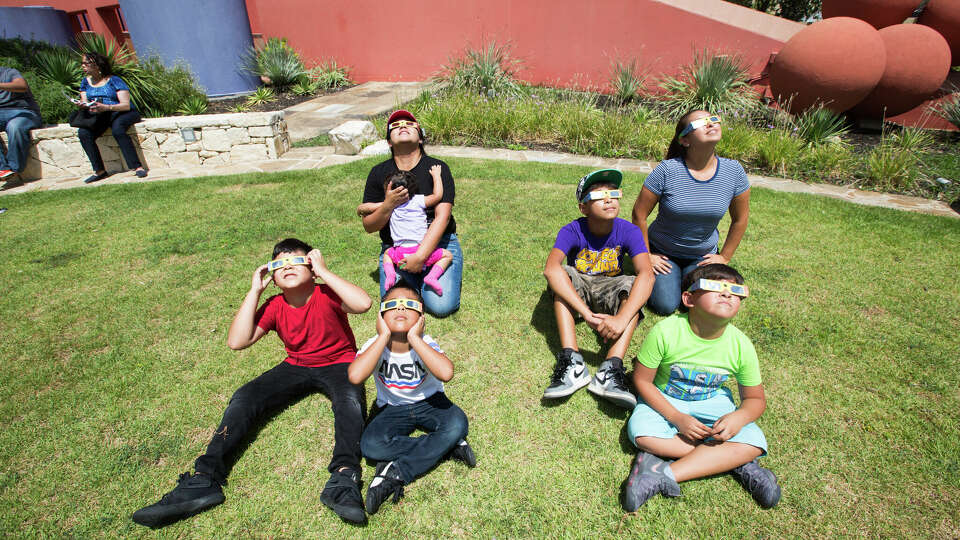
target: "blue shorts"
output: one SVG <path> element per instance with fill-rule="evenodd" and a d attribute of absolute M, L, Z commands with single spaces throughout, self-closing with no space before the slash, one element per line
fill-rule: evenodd
<path fill-rule="evenodd" d="M 697 401 L 685 401 L 668 396 L 661 391 L 661 395 L 674 407 L 681 412 L 692 416 L 710 428 L 718 418 L 736 410 L 729 388 L 723 387 L 717 395 L 709 399 Z M 636 406 L 628 421 L 627 428 L 630 439 L 636 446 L 636 437 L 653 437 L 667 439 L 673 438 L 678 432 L 677 428 L 666 420 L 661 414 L 640 400 Z M 747 444 L 760 448 L 763 452 L 762 456 L 767 454 L 767 444 L 763 431 L 752 421 L 744 427 L 728 441 Z"/>

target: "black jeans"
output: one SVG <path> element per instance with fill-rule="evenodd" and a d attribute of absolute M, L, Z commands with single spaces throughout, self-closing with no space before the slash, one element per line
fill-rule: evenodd
<path fill-rule="evenodd" d="M 105 170 L 101 155 L 96 143 L 97 139 L 110 127 L 112 133 L 119 146 L 125 162 L 129 169 L 136 169 L 142 166 L 133 144 L 127 132 L 128 128 L 141 120 L 140 112 L 135 109 L 129 111 L 102 113 L 109 116 L 109 121 L 99 121 L 94 128 L 78 128 L 78 138 L 90 162 L 94 172 Z"/>
<path fill-rule="evenodd" d="M 327 469 L 332 473 L 341 467 L 348 467 L 360 472 L 360 441 L 366 415 L 366 400 L 364 387 L 350 383 L 347 376 L 348 362 L 321 367 L 302 367 L 283 362 L 240 387 L 233 395 L 204 455 L 200 456 L 195 463 L 196 472 L 208 474 L 222 483 L 226 479 L 227 472 L 224 460 L 242 441 L 255 421 L 266 411 L 287 405 L 307 394 L 320 391 L 330 398 L 334 415 L 335 441 L 332 459 Z"/>

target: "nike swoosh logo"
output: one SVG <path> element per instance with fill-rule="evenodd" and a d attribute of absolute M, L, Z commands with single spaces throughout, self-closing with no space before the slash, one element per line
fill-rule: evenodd
<path fill-rule="evenodd" d="M 651 470 L 653 473 L 657 473 L 661 472 L 657 469 L 663 465 L 663 462 L 661 462 L 656 464 L 651 467 Z"/>
<path fill-rule="evenodd" d="M 578 372 L 574 372 L 574 376 L 576 377 L 580 377 L 585 371 L 585 367 L 584 369 L 582 369 Z"/>

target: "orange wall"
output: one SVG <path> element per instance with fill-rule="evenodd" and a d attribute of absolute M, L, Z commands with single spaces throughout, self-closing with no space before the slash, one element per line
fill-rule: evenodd
<path fill-rule="evenodd" d="M 693 52 L 705 48 L 736 51 L 753 64 L 753 72 L 759 73 L 771 53 L 780 49 L 783 42 L 652 0 L 445 0 L 407 0 L 401 3 L 386 3 L 376 0 L 353 0 L 347 3 L 318 0 L 246 0 L 253 32 L 269 37 L 285 37 L 309 59 L 335 58 L 339 64 L 352 67 L 351 77 L 360 82 L 371 80 L 418 80 L 430 77 L 453 55 L 468 45 L 475 47 L 490 40 L 510 42 L 514 56 L 523 60 L 522 78 L 530 82 L 606 87 L 611 59 L 637 57 L 655 73 L 676 73 L 680 65 L 690 62 Z M 709 4 L 722 4 L 721 9 L 729 9 L 724 2 L 705 0 Z"/>

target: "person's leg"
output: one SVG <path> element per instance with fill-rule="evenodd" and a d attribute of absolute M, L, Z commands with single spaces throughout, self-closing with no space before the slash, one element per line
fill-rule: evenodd
<path fill-rule="evenodd" d="M 349 363 L 340 363 L 329 366 L 310 368 L 316 385 L 330 398 L 334 415 L 334 431 L 335 443 L 331 460 L 327 468 L 331 473 L 345 467 L 360 471 L 361 451 L 360 443 L 366 417 L 366 399 L 364 386 L 351 384 L 347 374 Z"/>
<path fill-rule="evenodd" d="M 99 149 L 96 143 L 97 138 L 105 131 L 107 126 L 101 123 L 91 128 L 78 128 L 77 136 L 95 174 L 98 175 L 106 173 Z"/>
<path fill-rule="evenodd" d="M 41 127 L 41 118 L 30 110 L 13 109 L 9 110 L 4 114 L 3 109 L 0 110 L 0 124 L 5 124 L 4 128 L 8 136 L 7 156 L 0 153 L 0 169 L 7 169 L 19 173 L 25 168 L 30 144 L 30 130 Z"/>
<path fill-rule="evenodd" d="M 698 445 L 689 453 L 673 462 L 670 466 L 677 482 L 695 479 L 730 471 L 759 457 L 764 452 L 760 448 L 747 444 L 727 441 L 719 444 L 706 443 Z"/>
<path fill-rule="evenodd" d="M 240 443 L 248 432 L 252 424 L 268 409 L 286 404 L 301 396 L 310 389 L 308 368 L 292 365 L 286 362 L 280 364 L 262 374 L 244 385 L 234 393 L 224 412 L 223 417 L 209 444 L 205 453 L 196 460 L 195 465 L 196 472 L 209 475 L 221 483 L 225 481 L 227 472 L 224 460 Z"/>
<path fill-rule="evenodd" d="M 111 132 L 118 144 L 128 169 L 141 169 L 142 165 L 130 137 L 127 133 L 129 127 L 141 120 L 140 114 L 135 110 L 131 110 L 120 113 L 114 113 L 111 120 Z"/>
<path fill-rule="evenodd" d="M 467 436 L 468 428 L 468 420 L 464 412 L 449 400 L 443 392 L 437 392 L 428 398 L 411 406 L 414 420 L 427 433 L 418 437 L 410 438 L 409 447 L 394 461 L 405 483 L 409 483 L 426 472 L 442 459 L 459 441 Z"/>
<path fill-rule="evenodd" d="M 605 398 L 621 407 L 632 410 L 636 405 L 636 398 L 627 386 L 623 360 L 635 329 L 643 313 L 638 311 L 628 322 L 622 334 L 611 343 L 604 360 L 599 367 L 588 388 L 592 393 Z M 591 309 L 596 313 L 612 315 L 618 314 L 623 301 L 628 297 L 636 277 L 628 274 L 619 276 L 595 276 L 590 279 L 589 302 Z"/>
<path fill-rule="evenodd" d="M 422 277 L 418 277 L 416 281 L 410 282 L 420 284 L 420 292 L 423 297 L 425 310 L 434 316 L 440 318 L 448 316 L 457 311 L 460 306 L 461 288 L 463 272 L 463 253 L 456 234 L 443 235 L 437 247 L 448 251 L 452 255 L 451 263 L 437 281 L 443 293 L 442 297 L 431 288 L 424 286 Z"/>
<path fill-rule="evenodd" d="M 395 266 L 391 253 L 395 248 L 389 248 L 381 256 L 381 270 L 384 277 L 382 281 L 384 289 L 389 290 L 396 282 L 396 278 L 397 278 Z"/>
<path fill-rule="evenodd" d="M 394 461 L 410 449 L 413 439 L 409 436 L 417 427 L 414 416 L 411 411 L 412 405 L 386 405 L 377 414 L 366 427 L 361 437 L 361 448 L 363 456 L 374 461 L 381 462 Z"/>
<path fill-rule="evenodd" d="M 665 316 L 673 313 L 680 304 L 680 287 L 682 275 L 681 270 L 682 268 L 677 260 L 670 258 L 671 268 L 667 274 L 655 274 L 655 281 L 649 298 L 646 305 L 654 313 Z"/>
<path fill-rule="evenodd" d="M 575 328 L 575 311 L 563 300 L 554 294 L 554 308 L 561 348 L 556 355 L 556 361 L 549 386 L 545 389 L 543 397 L 549 399 L 564 397 L 570 395 L 590 383 L 590 374 L 583 358 L 578 349 Z M 565 270 L 577 294 L 586 301 L 585 295 L 588 287 L 584 277 L 572 267 L 564 265 Z"/>
<path fill-rule="evenodd" d="M 425 264 L 430 266 L 426 276 L 424 278 L 424 283 L 433 288 L 436 293 L 441 296 L 443 295 L 443 290 L 439 280 L 441 276 L 452 261 L 453 258 L 452 253 L 447 250 L 437 248 L 428 259 Z"/>

